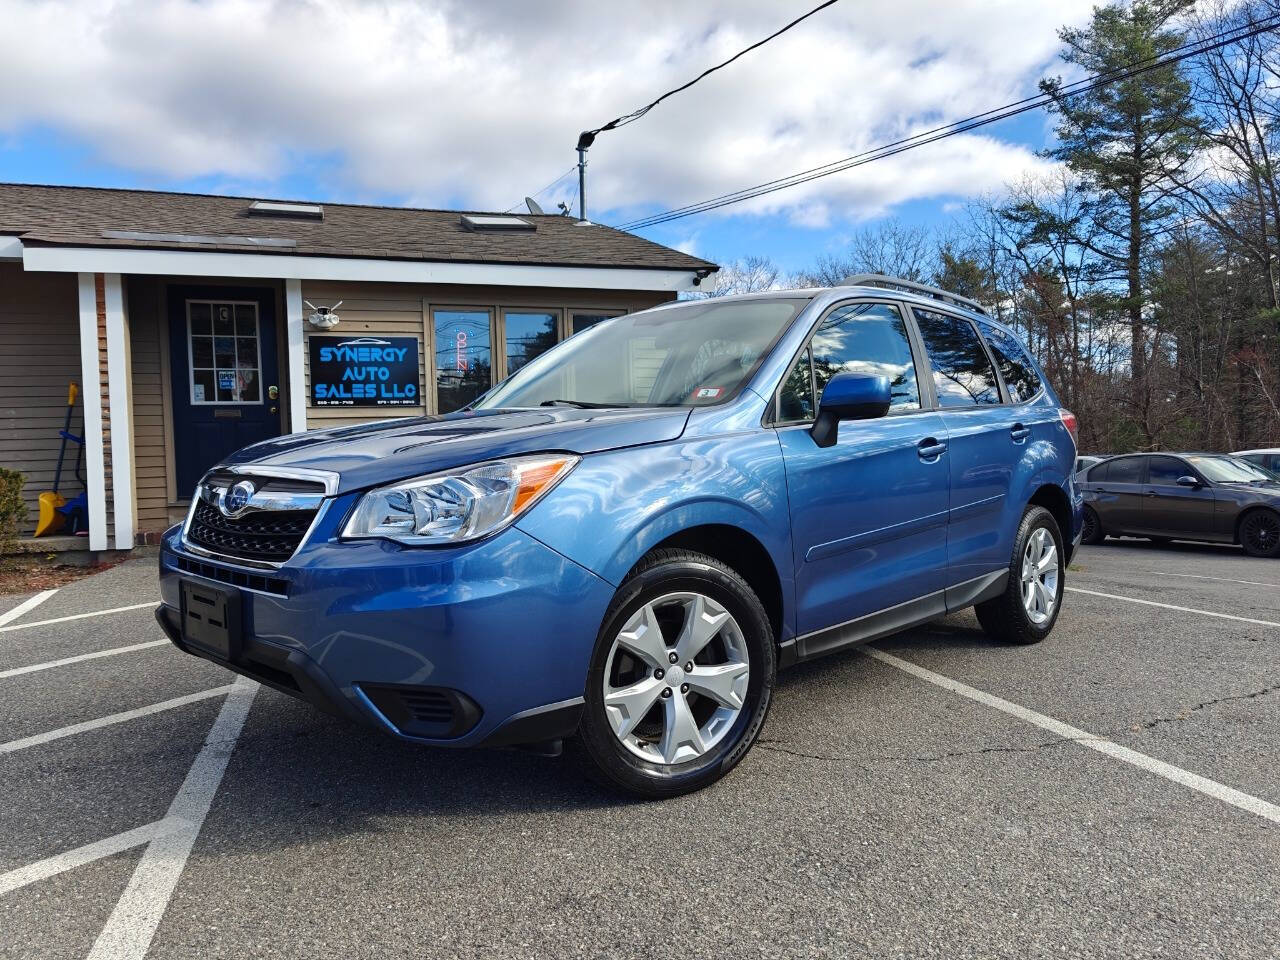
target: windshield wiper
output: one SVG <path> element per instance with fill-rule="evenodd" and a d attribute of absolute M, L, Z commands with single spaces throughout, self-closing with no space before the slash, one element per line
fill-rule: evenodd
<path fill-rule="evenodd" d="M 620 404 L 597 403 L 566 399 L 551 399 L 540 402 L 539 406 L 543 407 L 558 406 L 568 406 L 585 409 L 600 409 L 616 407 Z"/>

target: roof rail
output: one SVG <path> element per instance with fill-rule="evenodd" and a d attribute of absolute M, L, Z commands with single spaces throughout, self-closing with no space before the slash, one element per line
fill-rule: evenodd
<path fill-rule="evenodd" d="M 841 285 L 852 286 L 883 286 L 923 294 L 932 298 L 970 309 L 983 314 L 987 313 L 984 307 L 975 300 L 955 294 L 940 288 L 900 278 L 877 274 L 866 273 L 852 275 L 844 279 Z"/>

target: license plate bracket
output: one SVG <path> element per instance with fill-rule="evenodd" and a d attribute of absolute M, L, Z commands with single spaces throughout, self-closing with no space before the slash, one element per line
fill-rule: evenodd
<path fill-rule="evenodd" d="M 182 635 L 185 642 L 214 654 L 222 659 L 230 661 L 238 657 L 240 645 L 240 596 L 238 591 L 225 589 L 183 579 L 181 586 Z"/>

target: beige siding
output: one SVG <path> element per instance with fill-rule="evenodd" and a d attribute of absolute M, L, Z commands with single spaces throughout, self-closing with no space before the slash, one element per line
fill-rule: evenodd
<path fill-rule="evenodd" d="M 432 394 L 432 311 L 436 308 L 484 308 L 497 318 L 503 309 L 549 309 L 566 318 L 573 309 L 585 312 L 637 311 L 674 298 L 674 294 L 639 291 L 602 291 L 579 289 L 361 283 L 309 281 L 302 284 L 302 298 L 316 305 L 332 305 L 342 300 L 340 325 L 328 332 L 353 336 L 415 336 L 419 339 L 420 384 L 428 401 Z M 308 401 L 307 428 L 312 429 L 396 416 L 419 415 L 429 411 L 426 406 L 387 408 L 330 408 L 310 406 L 309 350 L 304 350 L 305 387 Z M 305 337 L 317 331 L 306 323 Z"/>
<path fill-rule="evenodd" d="M 38 493 L 52 488 L 60 441 L 58 433 L 63 427 L 69 382 L 81 383 L 77 277 L 73 274 L 25 273 L 18 263 L 0 263 L 0 465 L 21 471 L 26 477 L 24 496 L 30 513 L 24 534 L 35 529 Z M 77 446 L 69 443 L 61 490 L 69 498 L 84 490 L 74 476 Z M 83 435 L 82 404 L 78 398 L 70 432 Z"/>
<path fill-rule="evenodd" d="M 162 375 L 161 296 L 159 284 L 148 278 L 135 278 L 129 282 L 127 290 L 128 313 L 132 362 L 132 397 L 134 460 L 136 500 L 136 527 L 140 535 L 159 532 L 170 524 L 166 440 L 169 430 Z"/>

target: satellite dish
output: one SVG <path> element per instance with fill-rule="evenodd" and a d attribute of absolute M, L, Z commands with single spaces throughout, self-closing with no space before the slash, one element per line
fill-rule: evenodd
<path fill-rule="evenodd" d="M 525 202 L 530 214 L 543 214 L 544 212 L 538 203 L 531 197 L 526 197 Z"/>

